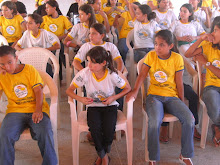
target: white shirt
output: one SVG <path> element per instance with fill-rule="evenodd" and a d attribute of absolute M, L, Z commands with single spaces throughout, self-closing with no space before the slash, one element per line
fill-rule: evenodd
<path fill-rule="evenodd" d="M 90 42 L 86 42 L 88 43 L 83 44 L 76 55 L 74 59 L 78 60 L 78 61 L 82 62 L 86 60 L 86 55 L 89 50 L 96 46 L 101 46 L 105 48 L 106 50 L 111 52 L 112 58 L 114 60 L 119 59 L 117 58 L 121 58 L 121 56 L 119 52 L 117 47 L 112 43 L 108 42 L 104 42 L 102 45 L 95 45 Z"/>
<path fill-rule="evenodd" d="M 155 12 L 157 17 L 156 16 L 156 21 L 159 25 L 161 29 L 168 29 L 173 21 L 177 20 L 176 16 L 172 10 L 169 10 L 165 12 L 160 12 L 157 8 L 157 10 L 152 11 Z"/>
<path fill-rule="evenodd" d="M 199 8 L 195 11 L 194 12 L 194 20 L 198 22 L 202 25 L 203 29 L 207 31 L 208 28 L 207 28 L 205 24 L 206 20 L 206 15 L 205 11 L 204 11 L 200 8 Z"/>
<path fill-rule="evenodd" d="M 134 47 L 135 49 L 140 48 L 154 48 L 154 46 L 153 39 L 155 34 L 161 29 L 157 23 L 156 21 L 152 20 L 150 22 L 146 23 L 142 23 L 136 20 L 134 22 Z"/>
<path fill-rule="evenodd" d="M 39 29 L 39 33 L 38 36 L 34 37 L 31 33 L 31 31 L 27 30 L 25 31 L 23 35 L 19 40 L 17 43 L 20 47 L 24 48 L 35 47 L 47 48 L 50 47 L 56 43 L 58 43 L 60 42 L 57 37 L 54 37 L 54 35 L 47 31 L 43 29 Z"/>
<path fill-rule="evenodd" d="M 70 32 L 69 31 L 68 36 L 76 41 L 77 45 L 82 45 L 90 40 L 88 40 L 89 36 L 89 30 L 88 26 L 87 26 L 83 23 L 79 23 L 75 25 L 74 25 Z"/>
<path fill-rule="evenodd" d="M 220 16 L 220 10 L 215 10 L 212 12 L 211 23 L 212 23 L 215 17 Z"/>
<path fill-rule="evenodd" d="M 170 31 L 173 32 L 176 37 L 182 37 L 188 35 L 194 36 L 198 36 L 204 33 L 205 33 L 205 32 L 201 25 L 196 21 L 192 21 L 188 23 L 183 23 L 179 20 L 173 22 L 170 28 Z"/>
<path fill-rule="evenodd" d="M 102 79 L 97 80 L 95 75 L 90 70 L 88 67 L 86 67 L 76 74 L 76 75 L 73 80 L 73 85 L 78 88 L 78 87 L 82 87 L 84 85 L 86 89 L 87 95 L 88 98 L 92 98 L 94 103 L 87 105 L 87 107 L 102 106 L 107 106 L 102 103 L 103 100 L 115 94 L 115 87 L 118 86 L 116 87 L 123 89 L 126 85 L 126 83 L 117 73 L 113 72 L 111 74 L 109 69 L 106 69 L 105 74 Z M 117 101 L 113 101 L 110 105 L 119 105 Z"/>

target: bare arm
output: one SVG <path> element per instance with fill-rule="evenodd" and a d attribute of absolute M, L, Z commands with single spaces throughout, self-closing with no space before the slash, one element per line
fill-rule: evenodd
<path fill-rule="evenodd" d="M 80 62 L 79 60 L 74 59 L 72 64 L 74 67 L 75 68 L 80 71 L 81 69 L 82 71 L 83 67 Z"/>
<path fill-rule="evenodd" d="M 135 4 L 131 3 L 129 3 L 129 12 L 133 21 L 134 17 L 135 19 L 135 11 L 134 6 L 137 6 Z"/>
<path fill-rule="evenodd" d="M 23 49 L 24 48 L 20 47 L 21 46 L 16 43 L 15 47 L 14 48 L 19 51 Z"/>
<path fill-rule="evenodd" d="M 21 27 L 23 32 L 27 30 L 26 23 L 26 21 L 24 21 L 21 23 Z"/>
<path fill-rule="evenodd" d="M 124 64 L 122 58 L 117 58 L 115 61 L 117 65 L 117 70 L 121 72 L 122 72 L 124 68 Z"/>
<path fill-rule="evenodd" d="M 71 86 L 67 88 L 66 93 L 67 95 L 71 97 L 71 98 L 81 102 L 86 105 L 90 104 L 94 101 L 92 100 L 94 99 L 86 97 L 82 97 L 78 95 L 76 95 L 74 91 L 76 88 L 72 83 Z"/>
<path fill-rule="evenodd" d="M 36 104 L 35 111 L 32 115 L 32 119 L 35 124 L 39 123 L 43 118 L 42 108 L 43 104 L 43 90 L 41 86 L 38 86 L 34 88 L 33 89 L 35 96 L 36 100 Z"/>
<path fill-rule="evenodd" d="M 128 93 L 127 98 L 126 96 L 126 101 L 127 101 L 131 100 L 129 99 L 133 97 L 136 99 L 139 89 L 141 86 L 147 75 L 149 71 L 150 67 L 144 64 L 143 64 L 141 68 L 141 71 L 136 80 L 135 85 L 132 91 Z"/>
<path fill-rule="evenodd" d="M 185 57 L 187 57 L 187 58 L 195 56 L 196 54 L 200 54 L 202 52 L 202 48 L 200 46 L 198 49 L 198 47 L 201 43 L 201 42 L 206 40 L 211 42 L 213 40 L 213 36 L 210 34 L 205 34 L 202 36 L 191 46 L 189 48 L 185 53 Z"/>
<path fill-rule="evenodd" d="M 68 40 L 69 41 L 72 41 L 72 38 L 71 38 L 67 35 L 63 42 L 64 45 L 68 47 L 75 47 L 73 48 L 77 47 L 77 44 L 71 42 L 71 43 L 67 45 Z"/>
<path fill-rule="evenodd" d="M 177 89 L 178 96 L 180 99 L 180 100 L 184 101 L 184 95 L 183 80 L 183 71 L 178 71 L 180 72 L 176 72 L 175 75 L 175 81 Z"/>
<path fill-rule="evenodd" d="M 59 49 L 60 49 L 60 44 L 59 43 L 55 43 L 55 44 L 48 48 L 45 49 L 52 51 Z"/>
<path fill-rule="evenodd" d="M 151 2 L 148 2 L 149 7 L 150 5 L 151 10 L 153 10 L 157 9 L 157 6 L 154 6 L 153 1 L 149 1 Z"/>
<path fill-rule="evenodd" d="M 210 70 L 213 74 L 219 78 L 220 78 L 220 69 L 216 67 L 211 64 L 208 66 L 205 67 Z M 208 62 L 206 58 L 205 58 L 203 54 L 199 54 L 195 56 L 195 60 L 199 62 L 200 64 L 204 65 Z"/>
<path fill-rule="evenodd" d="M 211 22 L 209 12 L 207 7 L 202 7 L 202 8 L 206 14 L 206 22 L 204 23 L 207 28 L 210 28 L 211 26 Z"/>
<path fill-rule="evenodd" d="M 101 14 L 104 20 L 104 24 L 106 28 L 106 32 L 109 33 L 110 29 L 109 21 L 108 20 L 107 16 L 104 11 L 100 10 L 99 12 L 100 16 Z"/>

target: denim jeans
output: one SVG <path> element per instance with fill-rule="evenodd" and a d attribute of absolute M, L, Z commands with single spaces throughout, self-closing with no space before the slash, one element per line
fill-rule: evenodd
<path fill-rule="evenodd" d="M 193 116 L 193 115 L 189 109 L 179 98 L 175 97 L 168 97 L 153 95 L 148 95 L 146 99 L 146 111 L 149 119 L 148 120 L 148 146 L 149 156 L 150 160 L 153 160 L 158 161 L 160 158 L 160 153 L 159 138 L 160 128 L 164 115 L 164 108 L 165 108 L 167 112 L 177 117 L 181 123 L 182 127 L 181 146 L 181 154 L 185 157 L 189 158 L 193 157 L 194 153 L 194 144 L 193 140 L 194 124 L 195 120 Z"/>
<path fill-rule="evenodd" d="M 204 88 L 202 96 L 204 102 L 207 108 L 207 112 L 210 118 L 213 122 L 215 124 L 220 128 L 220 87 L 212 86 L 208 86 Z"/>
<path fill-rule="evenodd" d="M 137 64 L 142 58 L 144 58 L 146 54 L 150 51 L 154 49 L 155 48 L 137 48 L 139 49 L 134 49 L 134 60 Z"/>
<path fill-rule="evenodd" d="M 19 140 L 20 135 L 25 129 L 29 127 L 30 129 L 31 135 L 33 139 L 38 141 L 38 145 L 43 159 L 42 165 L 56 165 L 57 163 L 57 158 L 54 147 L 54 144 L 52 128 L 50 120 L 46 113 L 43 113 L 43 119 L 37 124 L 33 123 L 32 118 L 32 113 L 10 113 L 5 116 L 5 117 L 2 123 L 0 131 L 0 164 L 3 165 L 12 165 L 14 164 L 15 156 L 15 151 L 14 146 L 15 142 Z"/>
<path fill-rule="evenodd" d="M 121 38 L 120 40 L 119 38 L 118 45 L 118 49 L 120 53 L 120 54 L 122 57 L 123 62 L 125 63 L 128 50 L 128 48 L 126 44 L 126 38 Z"/>

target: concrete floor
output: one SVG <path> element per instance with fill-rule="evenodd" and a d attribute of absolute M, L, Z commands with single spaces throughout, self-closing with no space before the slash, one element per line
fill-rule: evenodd
<path fill-rule="evenodd" d="M 62 82 L 61 89 L 61 93 L 62 97 L 61 102 L 61 127 L 58 131 L 59 158 L 60 165 L 72 165 L 71 133 L 70 116 L 69 106 L 67 102 L 67 97 L 64 92 L 66 88 L 65 82 Z M 133 165 L 143 165 L 147 164 L 144 159 L 144 142 L 141 138 L 142 124 L 142 114 L 141 109 L 140 94 L 134 104 L 134 117 L 133 121 L 134 133 L 134 138 L 133 142 L 134 146 L 133 153 Z M 18 141 L 16 144 L 16 158 L 15 165 L 40 165 L 42 161 L 38 147 L 36 141 L 30 140 L 25 141 Z M 178 157 L 180 153 L 180 136 L 181 130 L 180 124 L 176 121 L 174 128 L 174 132 L 172 140 L 167 144 L 160 144 L 161 152 L 161 159 L 157 164 L 166 165 L 174 165 L 179 164 Z M 211 133 L 210 131 L 207 140 L 206 148 L 202 150 L 199 146 L 199 142 L 195 140 L 195 155 L 193 159 L 192 159 L 195 165 L 220 165 L 220 147 L 216 148 L 213 145 L 211 141 Z M 110 154 L 111 160 L 111 165 L 127 165 L 126 143 L 125 136 L 119 141 L 114 141 L 112 145 L 112 149 Z M 91 146 L 88 142 L 80 143 L 79 155 L 80 165 L 92 165 L 95 160 L 97 156 L 94 146 Z M 64 15 L 66 15 L 68 9 L 73 0 L 57 0 Z M 31 13 L 34 9 L 34 0 L 20 0 L 26 5 L 28 13 Z M 173 3 L 181 3 L 176 1 Z"/>

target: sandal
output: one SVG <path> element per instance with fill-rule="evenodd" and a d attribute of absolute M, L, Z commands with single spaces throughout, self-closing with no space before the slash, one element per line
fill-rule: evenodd
<path fill-rule="evenodd" d="M 217 126 L 214 124 L 212 124 L 211 129 L 212 127 L 213 136 L 212 140 L 215 146 L 216 147 L 220 146 L 220 139 L 217 139 L 216 135 L 216 131 L 215 130 Z"/>
<path fill-rule="evenodd" d="M 163 126 L 161 127 L 160 136 L 159 138 L 160 142 L 161 142 L 165 144 L 167 144 L 169 141 L 168 130 L 168 126 Z"/>
<path fill-rule="evenodd" d="M 99 157 L 97 157 L 93 165 L 97 165 L 96 162 L 97 161 Z M 102 161 L 101 162 L 102 164 Z M 101 165 L 101 164 L 100 163 L 100 165 Z"/>
<path fill-rule="evenodd" d="M 186 165 L 193 165 L 191 158 L 186 158 L 181 155 L 180 154 L 179 160 L 181 164 Z"/>

